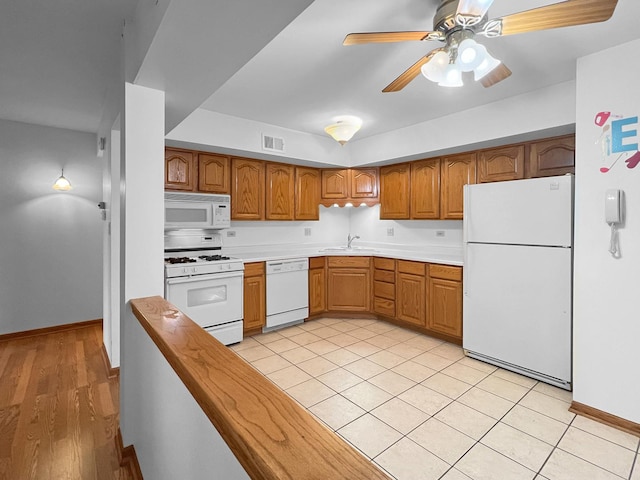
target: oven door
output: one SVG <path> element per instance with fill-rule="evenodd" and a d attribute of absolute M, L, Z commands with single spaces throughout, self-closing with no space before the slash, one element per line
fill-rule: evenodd
<path fill-rule="evenodd" d="M 209 327 L 242 320 L 243 316 L 243 272 L 231 272 L 166 279 L 165 296 L 168 301 L 172 303 L 201 327 Z"/>
<path fill-rule="evenodd" d="M 165 200 L 165 211 L 164 215 L 165 225 L 165 229 L 170 228 L 211 228 L 213 225 L 213 206 L 211 202 L 193 201 L 181 201 Z"/>

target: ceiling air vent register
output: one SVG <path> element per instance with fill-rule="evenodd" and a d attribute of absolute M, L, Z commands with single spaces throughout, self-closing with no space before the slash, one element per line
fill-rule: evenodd
<path fill-rule="evenodd" d="M 284 139 L 282 138 L 271 136 L 262 133 L 262 149 L 266 151 L 278 152 L 281 153 L 285 151 Z"/>

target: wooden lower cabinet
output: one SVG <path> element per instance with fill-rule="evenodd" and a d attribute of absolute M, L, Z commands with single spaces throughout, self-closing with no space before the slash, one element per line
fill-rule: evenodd
<path fill-rule="evenodd" d="M 373 295 L 373 305 L 372 309 L 374 313 L 391 318 L 395 318 L 395 303 L 396 293 L 395 268 L 396 262 L 394 259 L 382 258 L 374 258 Z"/>
<path fill-rule="evenodd" d="M 315 257 L 309 259 L 309 315 L 312 316 L 325 312 L 327 310 L 326 305 L 326 282 L 325 257 Z"/>
<path fill-rule="evenodd" d="M 266 287 L 265 262 L 258 262 L 244 264 L 244 317 L 243 331 L 244 335 L 249 335 L 261 332 L 266 323 Z"/>
<path fill-rule="evenodd" d="M 371 278 L 370 257 L 327 257 L 327 310 L 337 312 L 371 312 Z"/>
<path fill-rule="evenodd" d="M 462 340 L 462 268 L 460 267 L 430 264 L 428 297 L 429 311 L 427 324 L 427 328 L 435 332 Z"/>
<path fill-rule="evenodd" d="M 397 263 L 396 286 L 396 319 L 419 326 L 424 327 L 426 323 L 425 311 L 426 307 L 425 295 L 426 291 L 426 275 L 425 277 L 426 266 L 424 263 L 399 260 Z"/>

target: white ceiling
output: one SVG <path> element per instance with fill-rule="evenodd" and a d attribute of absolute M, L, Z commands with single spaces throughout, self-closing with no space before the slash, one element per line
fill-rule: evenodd
<path fill-rule="evenodd" d="M 342 46 L 343 36 L 353 31 L 430 30 L 438 0 L 316 0 L 233 75 L 205 101 L 203 107 L 221 113 L 320 135 L 333 116 L 352 113 L 363 118 L 364 125 L 357 139 L 413 124 L 575 78 L 576 58 L 640 37 L 636 22 L 640 16 L 640 1 L 620 0 L 613 18 L 606 23 L 480 40 L 514 72 L 512 76 L 489 90 L 470 81 L 460 89 L 447 89 L 433 84 L 420 76 L 400 92 L 382 94 L 382 89 L 428 51 L 440 45 L 436 42 L 419 42 Z M 122 21 L 133 12 L 135 0 L 4 0 L 0 22 L 0 118 L 93 132 L 97 131 L 107 92 L 120 78 Z M 489 14 L 494 17 L 556 2 L 552 0 L 495 0 Z M 189 45 L 174 50 L 167 55 L 189 55 Z M 234 42 L 232 38 L 214 48 L 234 50 Z M 242 31 L 243 18 L 235 16 L 227 21 L 238 22 L 238 31 Z M 146 79 L 149 83 L 162 84 L 162 79 Z M 215 63 L 210 62 L 201 68 L 216 69 Z M 164 58 L 163 65 L 172 65 L 171 59 Z M 171 30 L 171 25 L 163 23 L 160 28 Z"/>

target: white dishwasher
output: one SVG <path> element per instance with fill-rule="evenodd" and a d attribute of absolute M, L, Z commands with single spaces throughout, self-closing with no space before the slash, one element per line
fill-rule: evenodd
<path fill-rule="evenodd" d="M 263 331 L 268 331 L 288 325 L 302 322 L 308 315 L 308 258 L 303 258 L 292 259 L 266 262 L 266 325 Z"/>

